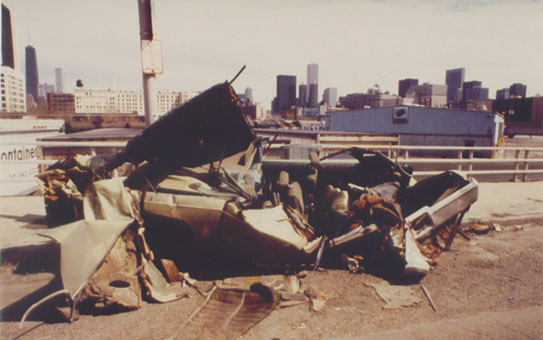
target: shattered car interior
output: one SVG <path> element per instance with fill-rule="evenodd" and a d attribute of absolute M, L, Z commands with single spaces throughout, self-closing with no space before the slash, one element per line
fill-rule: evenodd
<path fill-rule="evenodd" d="M 242 275 L 310 269 L 322 266 L 345 269 L 355 273 L 365 271 L 420 279 L 432 269 L 440 252 L 450 248 L 465 213 L 477 199 L 478 183 L 454 172 L 446 172 L 417 182 L 411 177 L 412 169 L 401 166 L 379 152 L 358 148 L 350 148 L 326 155 L 308 154 L 308 159 L 283 163 L 265 158 L 270 141 L 256 136 L 240 110 L 234 90 L 228 82 L 212 87 L 187 103 L 173 110 L 134 136 L 120 153 L 114 155 L 78 156 L 60 161 L 38 176 L 45 203 L 49 228 L 41 233 L 60 245 L 60 272 L 62 287 L 55 295 L 65 296 L 69 320 L 75 320 L 79 309 L 90 308 L 97 311 L 115 306 L 127 311 L 138 308 L 143 299 L 161 302 L 173 301 L 181 298 L 168 290 L 170 283 L 183 280 L 213 280 Z M 250 294 L 266 296 L 272 309 L 277 297 L 268 289 L 252 286 Z M 226 294 L 215 289 L 212 300 Z M 337 161 L 345 158 L 355 159 L 356 164 Z"/>

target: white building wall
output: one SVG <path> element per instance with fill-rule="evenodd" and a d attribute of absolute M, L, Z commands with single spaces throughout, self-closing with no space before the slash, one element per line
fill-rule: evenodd
<path fill-rule="evenodd" d="M 144 100 L 142 91 L 124 91 L 108 89 L 109 90 L 96 90 L 79 88 L 74 90 L 75 108 L 75 114 L 94 113 L 122 113 L 144 115 Z M 167 91 L 165 92 L 158 92 L 157 97 L 158 109 L 159 115 L 163 115 L 187 101 L 200 94 L 194 91 L 188 92 L 179 92 Z"/>
<path fill-rule="evenodd" d="M 7 66 L 1 66 L 0 79 L 0 112 L 26 112 L 25 89 L 25 82 L 23 74 Z"/>
<path fill-rule="evenodd" d="M 158 111 L 160 115 L 166 113 L 179 106 L 183 103 L 182 96 L 182 92 L 171 92 L 158 92 Z"/>
<path fill-rule="evenodd" d="M 75 107 L 75 113 L 120 113 L 117 98 L 117 91 L 105 90 L 76 89 L 75 89 L 74 93 Z"/>
<path fill-rule="evenodd" d="M 144 115 L 144 106 L 143 91 L 114 91 L 117 93 L 117 97 L 119 108 L 119 113 L 136 113 L 140 115 Z"/>

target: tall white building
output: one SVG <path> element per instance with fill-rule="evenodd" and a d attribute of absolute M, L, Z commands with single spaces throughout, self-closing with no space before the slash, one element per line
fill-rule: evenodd
<path fill-rule="evenodd" d="M 0 79 L 0 112 L 26 112 L 25 87 L 25 82 L 23 74 L 12 68 L 7 66 L 1 66 Z"/>
<path fill-rule="evenodd" d="M 253 93 L 252 88 L 248 87 L 246 87 L 245 92 L 244 92 L 247 99 L 250 103 L 254 103 Z"/>
<path fill-rule="evenodd" d="M 56 89 L 56 92 L 61 93 L 63 93 L 62 69 L 60 68 L 55 68 Z"/>
<path fill-rule="evenodd" d="M 324 91 L 323 96 L 323 100 L 330 108 L 336 107 L 337 103 L 337 88 L 327 88 Z"/>
<path fill-rule="evenodd" d="M 307 84 L 309 85 L 314 84 L 318 84 L 318 64 L 312 63 L 307 65 Z"/>

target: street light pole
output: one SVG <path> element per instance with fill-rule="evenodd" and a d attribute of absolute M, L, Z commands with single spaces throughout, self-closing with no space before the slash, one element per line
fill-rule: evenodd
<path fill-rule="evenodd" d="M 145 119 L 145 125 L 148 126 L 154 122 L 158 117 L 158 113 L 156 74 L 154 71 L 146 71 L 145 66 L 143 46 L 144 46 L 144 40 L 153 41 L 155 33 L 154 26 L 153 0 L 137 0 L 138 2 L 139 21 L 140 31 L 140 42 L 142 57 L 143 92 L 144 97 Z"/>

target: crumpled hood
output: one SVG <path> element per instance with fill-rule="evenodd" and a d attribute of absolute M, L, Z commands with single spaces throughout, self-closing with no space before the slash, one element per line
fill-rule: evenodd
<path fill-rule="evenodd" d="M 245 150 L 256 137 L 241 111 L 234 90 L 229 83 L 222 83 L 212 87 L 183 105 L 171 111 L 143 130 L 129 141 L 123 151 L 107 164 L 106 169 L 111 170 L 126 162 L 139 163 L 145 160 L 173 168 L 184 166 L 193 167 L 213 162 Z"/>

